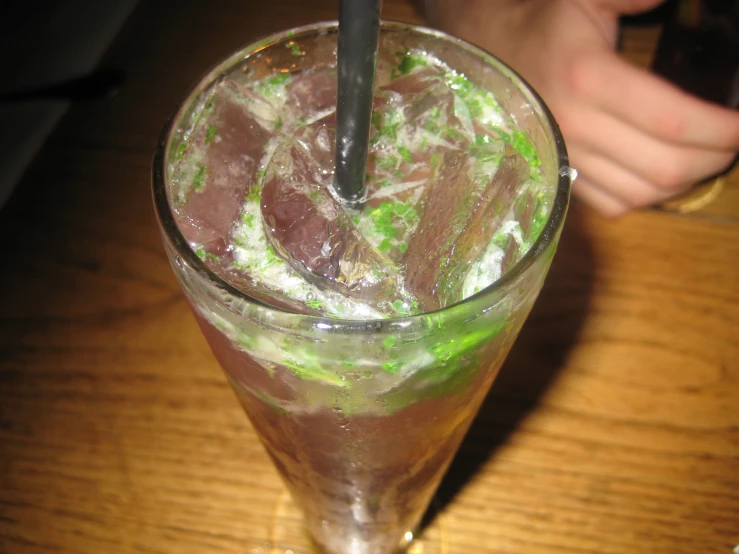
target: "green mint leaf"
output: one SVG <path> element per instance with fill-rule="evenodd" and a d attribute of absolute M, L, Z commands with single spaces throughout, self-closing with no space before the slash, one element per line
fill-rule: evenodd
<path fill-rule="evenodd" d="M 412 163 L 413 161 L 411 152 L 408 148 L 403 146 L 399 146 L 398 148 L 398 152 L 403 159 L 409 163 Z"/>
<path fill-rule="evenodd" d="M 217 134 L 217 130 L 215 126 L 211 124 L 212 125 L 209 125 L 206 131 L 205 139 L 205 143 L 207 144 L 213 141 Z"/>
<path fill-rule="evenodd" d="M 205 261 L 211 260 L 217 263 L 221 263 L 221 258 L 216 255 L 206 251 L 204 245 L 198 245 L 195 250 L 196 255 L 202 260 Z"/>
<path fill-rule="evenodd" d="M 306 305 L 315 310 L 320 311 L 323 307 L 324 309 L 324 303 L 321 301 L 317 299 L 313 299 L 311 300 L 307 300 L 305 303 Z"/>
<path fill-rule="evenodd" d="M 379 245 L 378 248 L 381 252 L 386 252 L 392 249 L 392 244 L 389 238 L 384 238 Z"/>
<path fill-rule="evenodd" d="M 382 158 L 377 161 L 377 164 L 380 169 L 389 170 L 394 170 L 398 165 L 399 161 L 397 157 L 389 157 L 385 158 Z"/>
<path fill-rule="evenodd" d="M 304 53 L 297 44 L 293 41 L 289 41 L 286 45 L 286 46 L 291 52 L 294 56 L 302 56 L 305 54 Z"/>
<path fill-rule="evenodd" d="M 542 165 L 537 151 L 533 144 L 522 130 L 517 129 L 513 131 L 512 140 L 512 147 L 519 152 L 529 164 L 530 166 L 535 167 Z"/>
<path fill-rule="evenodd" d="M 402 363 L 397 360 L 393 360 L 395 361 L 390 361 L 382 364 L 381 366 L 382 370 L 388 373 L 392 374 L 396 374 L 401 371 L 402 367 Z"/>
<path fill-rule="evenodd" d="M 206 173 L 206 167 L 201 163 L 196 163 L 197 170 L 193 179 L 193 187 L 196 193 L 202 190 L 204 184 Z"/>
<path fill-rule="evenodd" d="M 252 213 L 244 213 L 246 214 L 242 214 L 241 218 L 243 222 L 246 226 L 250 228 L 254 228 L 255 219 L 255 215 Z"/>
<path fill-rule="evenodd" d="M 321 367 L 316 361 L 306 356 L 302 363 L 298 363 L 292 360 L 283 361 L 283 365 L 292 371 L 296 376 L 302 380 L 320 381 L 343 388 L 349 385 L 343 377 Z"/>
<path fill-rule="evenodd" d="M 427 65 L 427 61 L 423 57 L 413 56 L 406 53 L 403 57 L 401 61 L 398 65 L 398 70 L 401 75 L 405 75 L 409 73 L 417 67 L 422 67 Z"/>

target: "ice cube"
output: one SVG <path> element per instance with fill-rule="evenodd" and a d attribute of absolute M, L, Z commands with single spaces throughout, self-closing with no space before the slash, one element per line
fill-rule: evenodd
<path fill-rule="evenodd" d="M 502 159 L 496 169 L 487 175 L 483 171 L 486 165 L 473 156 L 457 150 L 444 153 L 442 162 L 425 198 L 420 222 L 409 243 L 406 260 L 407 287 L 417 298 L 424 310 L 432 310 L 458 301 L 463 283 L 472 263 L 479 257 L 508 213 L 516 191 L 529 175 L 529 166 L 525 159 L 506 144 L 502 148 Z"/>
<path fill-rule="evenodd" d="M 392 261 L 398 263 L 403 259 L 409 239 L 416 227 L 421 202 L 445 152 L 466 150 L 474 137 L 466 135 L 455 111 L 455 96 L 439 76 L 438 71 L 430 69 L 419 69 L 380 88 L 377 94 L 371 135 L 367 185 L 368 198 L 365 210 L 371 216 L 360 221 L 360 228 L 370 242 Z"/>
<path fill-rule="evenodd" d="M 271 134 L 270 121 L 275 115 L 271 113 L 269 105 L 250 91 L 236 88 L 233 83 L 225 82 L 214 93 L 211 99 L 207 102 L 188 142 L 178 154 L 180 162 L 175 172 L 174 181 L 177 190 L 174 196 L 178 201 L 175 207 L 178 223 L 186 239 L 192 244 L 209 244 L 225 246 L 231 229 L 249 187 L 254 182 L 260 159 Z"/>
<path fill-rule="evenodd" d="M 380 255 L 358 231 L 351 217 L 333 196 L 331 188 L 334 173 L 335 130 L 321 122 L 299 129 L 293 137 L 280 145 L 275 151 L 268 165 L 262 187 L 261 208 L 267 239 L 276 252 L 297 271 L 320 288 L 333 290 L 347 297 L 364 300 L 371 304 L 375 301 L 385 303 L 398 299 L 397 286 L 397 269 Z"/>
<path fill-rule="evenodd" d="M 379 88 L 384 91 L 392 91 L 404 95 L 414 94 L 427 89 L 430 85 L 440 81 L 438 75 L 440 70 L 428 67 L 424 68 L 394 79 L 389 83 Z"/>
<path fill-rule="evenodd" d="M 297 118 L 307 118 L 316 113 L 320 113 L 335 108 L 337 99 L 337 79 L 335 73 L 331 74 L 327 69 L 303 74 L 298 78 L 289 83 L 287 87 L 288 103 L 295 112 Z"/>
<path fill-rule="evenodd" d="M 391 141 L 400 138 L 401 142 L 412 142 L 412 153 L 431 147 L 456 148 L 464 148 L 475 139 L 475 131 L 465 105 L 456 96 L 438 73 L 429 69 L 423 69 L 400 78 L 385 86 L 380 88 L 376 96 L 373 119 L 374 127 L 373 142 L 381 142 L 380 146 L 391 147 Z M 383 145 L 383 137 L 390 139 Z M 460 117 L 460 111 L 464 112 L 465 117 Z M 404 136 L 400 136 L 398 131 L 402 132 Z"/>

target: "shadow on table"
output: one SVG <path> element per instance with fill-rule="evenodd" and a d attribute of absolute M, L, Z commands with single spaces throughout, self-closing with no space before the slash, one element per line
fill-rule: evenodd
<path fill-rule="evenodd" d="M 426 515 L 423 527 L 430 522 L 437 511 L 443 510 L 503 444 L 533 409 L 557 377 L 568 354 L 577 340 L 588 313 L 594 276 L 594 256 L 581 214 L 584 208 L 579 205 L 572 205 L 560 243 L 545 284 L 531 313 L 460 448 L 436 495 L 434 508 Z"/>

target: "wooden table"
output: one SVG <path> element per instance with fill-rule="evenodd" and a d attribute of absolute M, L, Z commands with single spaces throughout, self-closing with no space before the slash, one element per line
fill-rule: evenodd
<path fill-rule="evenodd" d="M 116 99 L 75 105 L 52 136 L 0 218 L 0 326 L 0 553 L 242 553 L 252 539 L 264 539 L 282 486 L 194 322 L 164 256 L 150 201 L 150 162 L 161 126 L 181 93 L 212 63 L 261 35 L 298 24 L 336 17 L 334 0 L 211 3 L 143 1 L 108 54 L 104 65 L 123 68 L 129 78 Z M 734 171 L 720 200 L 703 212 L 686 216 L 647 210 L 613 221 L 604 220 L 574 203 L 546 289 L 439 493 L 442 518 L 448 528 L 452 554 L 493 553 L 729 553 L 739 540 L 739 172 Z M 645 63 L 655 43 L 655 27 L 629 29 L 624 45 L 631 58 Z M 385 0 L 387 18 L 418 21 L 409 2 Z"/>

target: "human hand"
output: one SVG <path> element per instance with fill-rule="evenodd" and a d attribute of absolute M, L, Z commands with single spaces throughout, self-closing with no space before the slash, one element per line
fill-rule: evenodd
<path fill-rule="evenodd" d="M 436 0 L 434 22 L 443 29 L 483 47 L 513 67 L 539 92 L 554 114 L 565 137 L 572 165 L 580 174 L 573 186 L 574 194 L 606 216 L 616 216 L 635 208 L 652 205 L 688 190 L 692 185 L 727 168 L 739 152 L 739 112 L 703 101 L 684 92 L 660 77 L 629 64 L 616 53 L 619 16 L 648 10 L 661 4 L 660 0 Z"/>

